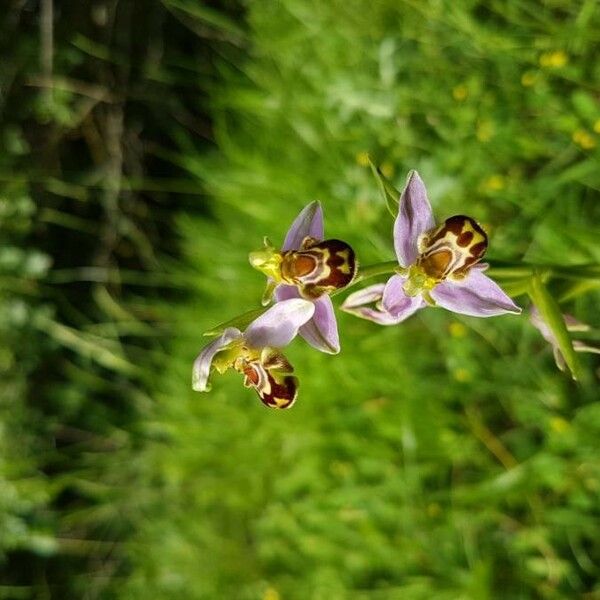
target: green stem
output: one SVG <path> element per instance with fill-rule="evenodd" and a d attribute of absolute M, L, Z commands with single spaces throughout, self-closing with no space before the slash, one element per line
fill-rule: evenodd
<path fill-rule="evenodd" d="M 384 262 L 378 263 L 359 268 L 358 273 L 352 282 L 344 288 L 334 291 L 330 296 L 334 296 L 345 291 L 366 279 L 380 275 L 388 274 L 392 274 L 396 272 L 396 270 L 400 268 L 397 261 L 388 261 Z"/>
<path fill-rule="evenodd" d="M 502 261 L 490 261 L 490 268 L 488 272 L 491 276 L 499 278 L 513 278 L 526 277 L 530 278 L 535 273 L 540 274 L 544 277 L 574 280 L 600 280 L 600 265 L 592 263 L 573 265 L 560 265 L 528 263 L 524 262 L 520 263 L 514 263 Z"/>
<path fill-rule="evenodd" d="M 588 280 L 600 281 L 600 265 L 594 264 L 588 264 L 568 266 L 552 265 L 538 265 L 531 263 L 524 263 L 500 261 L 489 261 L 490 267 L 487 273 L 494 278 L 513 281 L 530 279 L 536 272 L 545 280 L 550 278 L 573 280 Z M 333 295 L 343 292 L 367 279 L 381 275 L 397 273 L 400 267 L 396 261 L 388 261 L 377 263 L 360 268 L 358 274 L 352 282 L 344 288 L 333 293 Z"/>
<path fill-rule="evenodd" d="M 387 261 L 385 262 L 377 263 L 360 268 L 357 275 L 351 284 L 354 285 L 365 279 L 384 274 L 391 274 L 396 272 L 400 268 L 397 261 Z"/>
<path fill-rule="evenodd" d="M 544 321 L 554 335 L 556 342 L 565 361 L 571 372 L 573 379 L 579 379 L 582 372 L 577 355 L 567 329 L 564 317 L 558 304 L 544 284 L 543 278 L 536 272 L 531 276 L 529 294 L 532 301 L 539 311 Z"/>
<path fill-rule="evenodd" d="M 493 277 L 502 280 L 502 284 L 507 290 L 511 296 L 518 296 L 528 292 L 530 285 L 530 281 L 534 276 L 544 283 L 550 278 L 586 281 L 600 281 L 600 264 L 589 264 L 568 266 L 550 265 L 536 265 L 531 263 L 498 261 L 489 261 L 490 267 L 487 273 Z M 391 260 L 361 267 L 355 279 L 347 286 L 333 292 L 331 297 L 344 292 L 367 279 L 382 275 L 391 275 L 399 272 L 401 268 L 396 260 Z M 260 308 L 251 310 L 204 333 L 205 336 L 218 336 L 226 327 L 235 327 L 243 329 L 254 319 L 263 313 L 268 308 Z"/>

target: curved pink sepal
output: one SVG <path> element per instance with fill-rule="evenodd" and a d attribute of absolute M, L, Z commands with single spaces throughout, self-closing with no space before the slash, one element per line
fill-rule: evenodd
<path fill-rule="evenodd" d="M 398 323 L 403 321 L 420 309 L 425 307 L 425 303 L 420 295 L 412 297 L 405 294 L 403 287 L 407 277 L 400 275 L 394 275 L 389 279 L 384 288 L 382 302 L 383 309 L 396 319 Z"/>
<path fill-rule="evenodd" d="M 235 328 L 227 328 L 218 338 L 214 340 L 204 348 L 194 362 L 192 374 L 192 388 L 196 391 L 201 392 L 208 391 L 208 381 L 211 369 L 212 362 L 217 353 L 223 350 L 233 342 L 243 337 L 239 329 Z"/>
<path fill-rule="evenodd" d="M 403 318 L 394 317 L 382 308 L 381 303 L 385 284 L 381 283 L 369 286 L 348 296 L 341 307 L 344 311 L 359 317 L 376 323 L 380 325 L 394 325 L 400 323 Z"/>
<path fill-rule="evenodd" d="M 299 250 L 305 237 L 309 236 L 321 241 L 324 237 L 324 227 L 322 207 L 318 201 L 313 201 L 302 210 L 293 222 L 288 231 L 282 247 L 282 251 L 295 250 Z"/>
<path fill-rule="evenodd" d="M 340 350 L 339 337 L 336 318 L 332 302 L 328 295 L 323 295 L 313 301 L 315 311 L 313 317 L 299 329 L 299 334 L 312 346 L 318 350 L 331 354 L 337 354 Z M 281 301 L 290 298 L 297 298 L 301 295 L 295 286 L 280 285 L 276 290 L 275 294 L 276 300 Z"/>
<path fill-rule="evenodd" d="M 249 325 L 244 334 L 245 341 L 248 346 L 254 348 L 263 348 L 268 347 L 281 348 L 289 344 L 298 333 L 300 328 L 312 318 L 315 312 L 315 307 L 313 303 L 301 298 L 293 298 L 284 301 L 278 302 L 271 307 Z"/>
<path fill-rule="evenodd" d="M 399 264 L 403 267 L 407 267 L 414 263 L 418 254 L 417 242 L 420 235 L 433 228 L 435 224 L 425 185 L 416 171 L 410 171 L 407 183 L 401 195 L 399 212 L 394 225 L 394 246 Z"/>
<path fill-rule="evenodd" d="M 456 282 L 452 281 L 445 281 L 437 285 L 431 292 L 431 296 L 438 305 L 454 312 L 471 316 L 484 317 L 496 316 L 509 313 L 519 314 L 521 310 L 503 290 L 480 270 L 472 269 L 464 280 Z"/>

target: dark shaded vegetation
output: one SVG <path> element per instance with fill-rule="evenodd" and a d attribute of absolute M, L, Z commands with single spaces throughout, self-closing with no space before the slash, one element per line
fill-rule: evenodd
<path fill-rule="evenodd" d="M 202 187 L 190 181 L 176 160 L 182 144 L 199 154 L 213 142 L 206 94 L 216 76 L 214 57 L 233 48 L 231 41 L 210 25 L 200 32 L 182 7 L 144 1 L 42 2 L 10 2 L 1 16 L 0 127 L 1 266 L 2 348 L 0 493 L 4 498 L 0 503 L 0 596 L 98 597 L 111 577 L 125 570 L 120 546 L 131 530 L 127 486 L 135 476 L 134 453 L 145 435 L 140 424 L 152 405 L 145 374 L 160 367 L 159 352 L 171 334 L 157 303 L 178 302 L 187 293 L 170 268 L 180 252 L 174 217 L 182 211 L 199 214 L 207 211 Z M 239 10 L 235 4 L 221 3 L 222 16 Z"/>

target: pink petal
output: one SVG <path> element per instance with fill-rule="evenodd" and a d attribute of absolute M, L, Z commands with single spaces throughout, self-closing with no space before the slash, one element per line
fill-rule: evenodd
<path fill-rule="evenodd" d="M 561 371 L 566 371 L 566 363 L 554 334 L 543 319 L 537 307 L 532 305 L 530 311 L 530 321 L 536 327 L 547 342 L 552 346 L 555 362 Z M 564 314 L 563 317 L 568 331 L 588 331 L 590 327 L 569 314 Z M 600 354 L 600 348 L 588 345 L 584 342 L 577 340 L 572 340 L 573 349 L 577 352 L 584 352 Z"/>
<path fill-rule="evenodd" d="M 535 305 L 532 305 L 530 311 L 530 321 L 538 330 L 547 342 L 551 344 L 554 347 L 558 347 L 558 343 L 554 335 L 551 330 L 541 316 L 540 312 Z"/>
<path fill-rule="evenodd" d="M 220 337 L 214 340 L 204 348 L 193 364 L 192 381 L 192 388 L 196 391 L 202 392 L 208 390 L 208 381 L 212 363 L 214 356 L 227 347 L 232 342 L 242 337 L 240 330 L 235 328 L 227 328 Z"/>
<path fill-rule="evenodd" d="M 558 343 L 553 333 L 541 316 L 541 315 L 536 305 L 532 305 L 530 311 L 530 321 L 540 332 L 545 339 L 550 343 L 556 346 Z M 590 330 L 590 326 L 587 324 L 580 321 L 570 314 L 566 313 L 563 316 L 566 327 L 569 332 L 585 332 Z"/>
<path fill-rule="evenodd" d="M 600 347 L 595 346 L 591 346 L 582 341 L 575 340 L 573 343 L 573 347 L 576 352 L 582 352 L 589 353 L 600 354 Z"/>
<path fill-rule="evenodd" d="M 393 325 L 401 322 L 398 318 L 377 307 L 382 299 L 385 284 L 381 283 L 370 286 L 348 296 L 341 307 L 344 311 L 364 319 L 369 320 L 381 325 Z"/>
<path fill-rule="evenodd" d="M 552 331 L 543 319 L 539 311 L 535 305 L 532 305 L 530 311 L 530 321 L 538 330 L 546 341 L 551 345 L 555 362 L 559 370 L 564 371 L 566 370 L 566 363 L 557 341 Z"/>
<path fill-rule="evenodd" d="M 383 295 L 383 291 L 385 287 L 384 283 L 372 285 L 351 294 L 346 298 L 342 305 L 343 310 L 351 309 L 381 301 Z"/>
<path fill-rule="evenodd" d="M 336 319 L 331 299 L 326 294 L 314 301 L 314 305 L 315 311 L 312 319 L 300 328 L 299 333 L 310 345 L 319 350 L 326 353 L 335 354 L 339 353 L 340 349 L 339 338 Z M 279 301 L 289 298 L 296 298 L 301 296 L 295 286 L 280 285 L 276 290 L 275 295 L 277 300 Z"/>
<path fill-rule="evenodd" d="M 512 300 L 498 285 L 479 270 L 471 270 L 465 279 L 459 282 L 445 281 L 439 284 L 431 291 L 431 295 L 438 305 L 454 312 L 471 316 L 488 317 L 509 313 L 519 314 L 522 310 Z"/>
<path fill-rule="evenodd" d="M 584 332 L 590 330 L 590 326 L 587 324 L 580 321 L 573 316 L 569 314 L 564 314 L 563 317 L 568 331 L 573 332 Z"/>
<path fill-rule="evenodd" d="M 416 171 L 410 171 L 406 186 L 400 197 L 400 209 L 394 225 L 394 244 L 397 257 L 401 266 L 407 267 L 414 263 L 418 255 L 417 242 L 419 236 L 435 226 L 431 207 L 424 184 Z"/>
<path fill-rule="evenodd" d="M 316 308 L 311 301 L 299 298 L 294 298 L 276 303 L 249 325 L 244 334 L 247 345 L 254 348 L 262 348 L 266 347 L 281 348 L 289 344 L 298 333 L 300 327 L 312 318 Z"/>
<path fill-rule="evenodd" d="M 313 318 L 300 329 L 300 335 L 313 347 L 323 352 L 331 354 L 336 354 L 340 352 L 340 347 L 338 329 L 333 305 L 329 296 L 323 295 L 314 301 L 315 307 L 315 312 Z"/>
<path fill-rule="evenodd" d="M 399 322 L 404 320 L 426 305 L 420 295 L 412 297 L 406 295 L 403 288 L 406 277 L 401 275 L 394 275 L 388 281 L 384 289 L 382 303 L 383 309 Z"/>
<path fill-rule="evenodd" d="M 281 250 L 299 250 L 302 242 L 305 237 L 309 236 L 321 241 L 324 237 L 323 212 L 319 201 L 313 201 L 301 211 L 292 224 L 288 231 L 283 245 Z"/>

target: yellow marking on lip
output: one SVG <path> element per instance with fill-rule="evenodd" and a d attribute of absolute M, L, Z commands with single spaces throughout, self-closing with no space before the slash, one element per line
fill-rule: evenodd
<path fill-rule="evenodd" d="M 339 251 L 335 254 L 344 260 L 344 264 L 338 267 L 337 267 L 340 272 L 344 274 L 350 274 L 351 272 L 349 261 L 349 252 L 348 248 L 343 250 Z"/>

